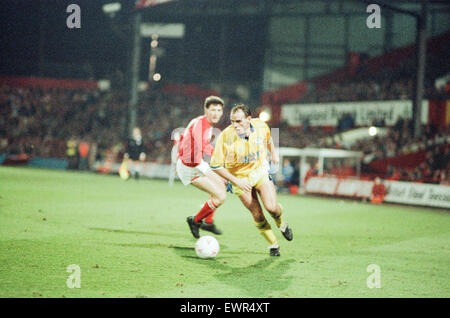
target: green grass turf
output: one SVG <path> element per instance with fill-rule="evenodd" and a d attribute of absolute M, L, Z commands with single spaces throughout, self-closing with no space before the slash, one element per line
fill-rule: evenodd
<path fill-rule="evenodd" d="M 268 255 L 267 244 L 256 229 L 249 212 L 244 209 L 237 197 L 230 195 L 216 214 L 215 221 L 225 234 L 217 237 L 222 247 L 218 258 L 206 260 L 197 258 L 193 249 L 195 242 L 188 229 L 185 219 L 196 212 L 207 198 L 206 194 L 192 187 L 185 187 L 178 183 L 171 187 L 164 181 L 147 179 L 123 181 L 117 176 L 23 168 L 0 167 L 0 297 L 224 297 L 450 297 L 449 251 L 450 221 L 448 211 L 432 209 L 389 205 L 377 206 L 355 201 L 314 197 L 279 195 L 279 201 L 284 205 L 285 217 L 294 231 L 294 240 L 287 243 L 268 217 L 281 246 L 281 257 L 275 258 Z M 66 282 L 70 274 L 65 270 L 71 263 L 81 267 L 81 288 L 68 288 Z M 366 269 L 371 263 L 380 267 L 381 288 L 368 288 L 366 281 L 370 274 Z"/>

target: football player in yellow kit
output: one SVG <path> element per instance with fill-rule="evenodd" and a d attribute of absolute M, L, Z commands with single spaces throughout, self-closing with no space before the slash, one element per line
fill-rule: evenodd
<path fill-rule="evenodd" d="M 260 119 L 252 118 L 249 108 L 243 104 L 239 104 L 232 109 L 230 114 L 231 124 L 218 137 L 210 164 L 211 168 L 218 174 L 232 183 L 233 191 L 239 198 L 246 208 L 250 210 L 256 226 L 262 235 L 269 242 L 270 256 L 279 256 L 279 245 L 270 225 L 265 218 L 258 196 L 261 200 L 265 208 L 270 214 L 285 238 L 290 241 L 294 238 L 292 231 L 282 217 L 282 207 L 278 202 L 275 187 L 269 176 L 269 168 L 266 151 L 270 152 L 272 163 L 277 164 L 279 159 L 267 124 Z"/>

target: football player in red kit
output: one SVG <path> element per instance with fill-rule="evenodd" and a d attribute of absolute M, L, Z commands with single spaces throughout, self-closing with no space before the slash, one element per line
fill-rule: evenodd
<path fill-rule="evenodd" d="M 204 115 L 195 118 L 191 120 L 181 137 L 179 143 L 179 149 L 176 167 L 177 174 L 184 185 L 191 184 L 202 191 L 207 192 L 210 196 L 198 213 L 194 216 L 188 216 L 187 221 L 192 234 L 196 238 L 200 238 L 199 229 L 207 230 L 216 234 L 221 234 L 221 232 L 216 226 L 213 221 L 213 215 L 215 211 L 226 199 L 226 181 L 212 171 L 208 163 L 204 159 L 204 155 L 211 157 L 214 150 L 211 141 L 214 125 L 219 122 L 223 114 L 224 101 L 220 98 L 216 96 L 208 96 L 204 102 Z"/>

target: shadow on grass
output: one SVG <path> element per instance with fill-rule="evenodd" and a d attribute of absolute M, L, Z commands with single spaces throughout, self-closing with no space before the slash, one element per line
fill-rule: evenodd
<path fill-rule="evenodd" d="M 151 249 L 154 248 L 162 248 L 178 250 L 178 254 L 185 254 L 180 257 L 198 260 L 200 264 L 202 262 L 200 261 L 205 261 L 203 258 L 203 260 L 196 256 L 195 249 L 194 247 L 180 246 L 176 246 L 172 244 L 156 243 L 104 243 L 102 244 L 108 245 L 124 247 L 143 248 Z M 225 257 L 220 257 L 223 258 Z"/>
<path fill-rule="evenodd" d="M 286 275 L 294 259 L 286 259 L 275 257 L 270 257 L 267 253 L 244 251 L 226 251 L 226 247 L 222 246 L 224 250 L 219 258 L 209 259 L 201 259 L 196 256 L 194 247 L 160 243 L 103 243 L 105 244 L 123 247 L 142 248 L 152 249 L 153 248 L 162 248 L 171 249 L 180 257 L 197 265 L 209 267 L 215 278 L 222 283 L 242 290 L 249 297 L 280 297 L 280 293 L 287 289 L 291 283 L 293 276 Z M 252 264 L 245 266 L 233 266 L 229 265 L 227 260 L 237 258 L 229 254 L 249 255 L 250 254 L 262 255 L 264 258 Z"/>
<path fill-rule="evenodd" d="M 291 264 L 296 261 L 293 259 L 283 259 L 275 257 L 271 257 L 266 253 L 253 253 L 266 255 L 266 257 L 254 263 L 247 266 L 230 266 L 223 258 L 231 258 L 231 256 L 227 257 L 222 255 L 218 258 L 210 259 L 201 259 L 195 256 L 194 248 L 171 246 L 179 256 L 189 261 L 208 266 L 212 272 L 215 272 L 214 277 L 222 283 L 243 290 L 248 297 L 278 297 L 280 292 L 284 291 L 291 283 L 293 276 L 286 276 Z M 225 254 L 238 254 L 243 255 L 248 254 L 245 250 L 238 252 L 225 252 Z"/>
<path fill-rule="evenodd" d="M 192 247 L 181 246 L 177 246 L 172 244 L 154 243 L 108 243 L 108 245 L 112 245 L 124 247 L 150 248 L 156 248 L 154 247 L 165 248 L 170 248 L 179 251 L 180 256 L 188 258 L 199 259 L 196 255 L 194 246 L 195 242 L 193 242 Z M 91 230 L 95 230 L 116 233 L 134 234 L 153 235 L 157 236 L 162 235 L 159 233 L 143 232 L 135 231 L 131 231 L 115 229 L 95 228 L 88 228 Z M 242 251 L 244 250 L 236 251 L 228 251 L 228 246 L 224 244 L 221 244 L 221 253 L 240 255 L 245 254 L 266 255 L 267 253 L 258 252 L 252 251 Z M 175 234 L 171 236 L 186 236 L 184 235 L 175 235 Z M 221 255 L 221 258 L 226 258 L 227 256 Z M 181 255 L 182 252 L 186 255 Z"/>
<path fill-rule="evenodd" d="M 89 230 L 97 231 L 114 233 L 123 234 L 133 234 L 144 235 L 159 236 L 176 237 L 180 237 L 185 235 L 172 233 L 154 232 L 138 231 L 126 230 L 118 229 L 102 228 L 90 227 Z"/>

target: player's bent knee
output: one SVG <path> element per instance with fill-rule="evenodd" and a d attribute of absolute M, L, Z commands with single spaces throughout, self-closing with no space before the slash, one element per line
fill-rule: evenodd
<path fill-rule="evenodd" d="M 225 202 L 226 198 L 226 192 L 222 193 L 218 193 L 214 195 L 213 195 L 212 199 L 214 203 L 217 207 L 221 205 Z"/>
<path fill-rule="evenodd" d="M 265 207 L 267 211 L 271 214 L 275 215 L 278 214 L 278 204 L 277 202 L 271 203 L 273 202 L 266 204 Z"/>
<path fill-rule="evenodd" d="M 213 197 L 212 200 L 214 204 L 216 207 L 217 208 L 223 204 L 225 200 L 221 200 L 217 198 Z"/>

